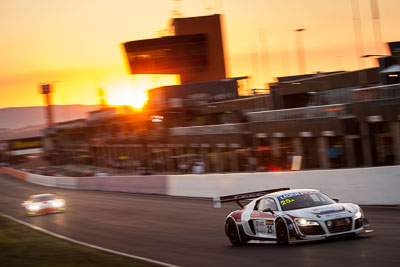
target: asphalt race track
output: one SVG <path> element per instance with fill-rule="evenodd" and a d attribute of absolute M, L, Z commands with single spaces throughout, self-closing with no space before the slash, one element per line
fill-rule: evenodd
<path fill-rule="evenodd" d="M 236 209 L 236 204 L 224 205 L 222 209 L 214 209 L 211 200 L 159 196 L 58 189 L 31 184 L 0 174 L 0 212 L 17 218 L 51 231 L 74 239 L 110 249 L 181 266 L 332 266 L 400 266 L 400 207 L 362 207 L 375 233 L 355 238 L 337 239 L 320 242 L 305 243 L 287 246 L 281 246 L 270 244 L 249 244 L 237 247 L 231 246 L 224 233 L 224 219 L 230 211 Z M 67 203 L 67 212 L 63 213 L 26 218 L 20 205 L 29 195 L 48 192 L 56 193 L 64 197 Z"/>

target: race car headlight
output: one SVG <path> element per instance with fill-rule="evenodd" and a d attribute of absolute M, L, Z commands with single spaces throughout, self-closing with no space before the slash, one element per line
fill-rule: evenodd
<path fill-rule="evenodd" d="M 63 207 L 65 203 L 65 201 L 61 199 L 58 199 L 54 201 L 52 205 L 56 208 Z"/>
<path fill-rule="evenodd" d="M 35 204 L 30 204 L 28 207 L 29 210 L 31 211 L 35 211 L 39 210 L 39 205 Z"/>
<path fill-rule="evenodd" d="M 359 210 L 355 213 L 354 218 L 355 220 L 360 219 L 362 217 L 362 213 L 361 210 Z"/>
<path fill-rule="evenodd" d="M 303 218 L 301 219 L 296 220 L 296 223 L 300 226 L 312 226 L 319 225 L 319 223 L 318 222 L 309 220 Z"/>

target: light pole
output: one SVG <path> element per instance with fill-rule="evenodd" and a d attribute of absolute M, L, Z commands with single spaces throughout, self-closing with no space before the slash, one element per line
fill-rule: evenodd
<path fill-rule="evenodd" d="M 47 106 L 46 111 L 47 116 L 47 120 L 48 128 L 52 128 L 53 126 L 53 118 L 51 106 L 52 106 L 52 102 L 51 93 L 55 92 L 54 91 L 54 84 L 60 81 L 54 81 L 50 83 L 41 83 L 39 84 L 40 88 L 40 93 L 44 95 L 45 102 Z"/>
<path fill-rule="evenodd" d="M 47 108 L 46 106 L 47 122 L 47 129 L 45 129 L 45 132 L 43 140 L 43 147 L 45 151 L 50 151 L 54 149 L 53 144 L 51 140 L 52 130 L 54 124 L 53 120 L 52 107 L 51 109 L 52 104 L 51 93 L 55 92 L 54 91 L 54 84 L 60 81 L 54 81 L 50 83 L 40 83 L 39 86 L 39 94 L 43 94 Z M 55 160 L 56 161 L 57 159 L 52 156 L 51 161 Z"/>
<path fill-rule="evenodd" d="M 306 30 L 307 29 L 300 28 L 302 29 L 298 29 L 294 30 L 296 35 L 297 54 L 298 59 L 299 69 L 300 74 L 305 74 L 306 70 L 305 56 L 304 51 L 304 43 L 303 39 L 302 32 Z"/>

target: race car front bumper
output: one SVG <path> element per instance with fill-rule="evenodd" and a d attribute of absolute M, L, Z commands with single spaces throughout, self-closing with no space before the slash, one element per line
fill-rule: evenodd
<path fill-rule="evenodd" d="M 351 236 L 363 234 L 368 234 L 374 231 L 365 229 L 369 226 L 368 220 L 363 217 L 361 223 L 357 224 L 356 221 L 352 221 L 351 227 L 346 230 L 336 232 L 332 231 L 327 226 L 320 223 L 319 234 L 315 230 L 314 234 L 306 234 L 301 232 L 300 227 L 296 226 L 296 231 L 290 231 L 290 237 L 289 242 L 294 243 L 304 241 L 308 241 L 328 239 L 345 237 L 347 236 Z"/>
<path fill-rule="evenodd" d="M 61 207 L 57 208 L 48 208 L 42 209 L 35 211 L 33 211 L 27 210 L 27 215 L 30 216 L 34 216 L 46 214 L 55 213 L 63 212 L 65 211 L 65 207 Z"/>

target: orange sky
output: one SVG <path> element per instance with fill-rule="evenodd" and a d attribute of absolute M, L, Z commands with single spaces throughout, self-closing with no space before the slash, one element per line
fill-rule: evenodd
<path fill-rule="evenodd" d="M 152 87 L 175 82 L 175 77 L 152 79 L 144 76 L 132 77 L 126 73 L 120 44 L 127 41 L 157 37 L 157 32 L 165 27 L 174 7 L 174 0 L 150 0 L 146 1 L 126 0 L 73 0 L 65 1 L 43 0 L 0 0 L 0 59 L 0 107 L 27 106 L 43 105 L 42 96 L 38 94 L 38 83 L 58 81 L 53 98 L 55 104 L 97 104 L 96 87 L 104 87 L 110 104 L 130 104 L 125 102 L 133 101 L 147 87 Z M 298 74 L 295 36 L 294 29 L 301 28 L 307 29 L 303 34 L 307 72 L 358 69 L 358 64 L 355 46 L 351 0 L 250 0 L 246 1 L 232 0 L 181 0 L 180 9 L 184 16 L 198 16 L 219 13 L 224 13 L 224 33 L 228 73 L 231 77 L 238 76 L 255 75 L 254 81 L 257 88 L 262 88 L 264 83 L 273 81 L 273 77 Z M 383 42 L 400 41 L 400 31 L 399 0 L 378 0 L 380 15 L 380 26 Z M 365 54 L 376 54 L 370 4 L 370 0 L 359 0 L 364 51 Z M 270 72 L 266 74 L 258 61 L 265 52 L 269 54 Z M 365 66 L 374 66 L 374 59 L 363 59 Z M 260 49 L 261 32 L 267 39 Z M 380 53 L 387 53 L 382 44 Z"/>

